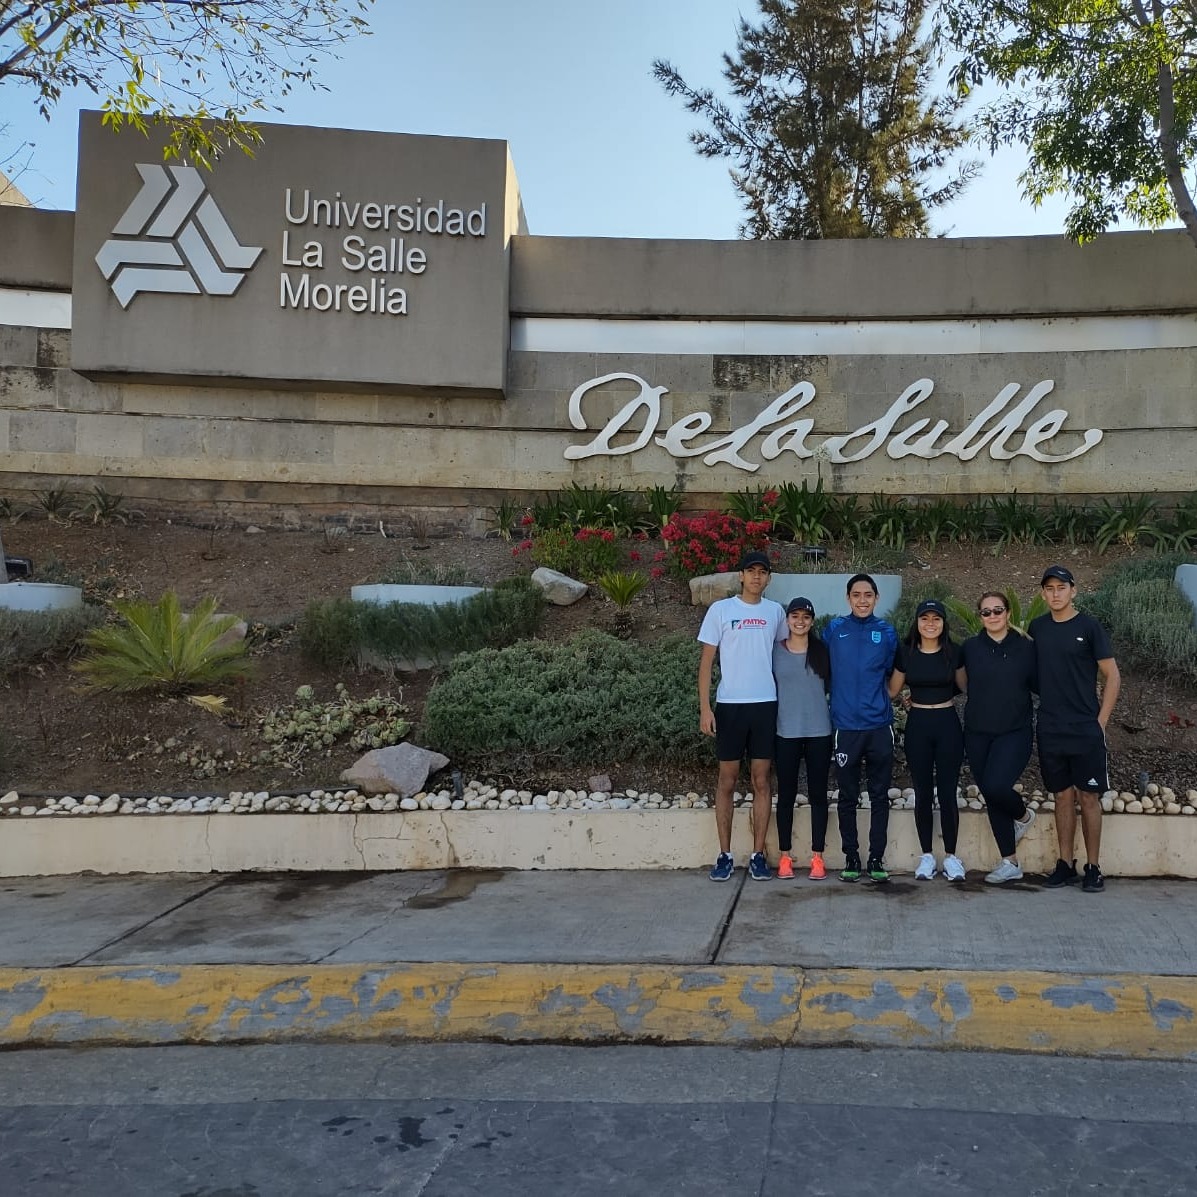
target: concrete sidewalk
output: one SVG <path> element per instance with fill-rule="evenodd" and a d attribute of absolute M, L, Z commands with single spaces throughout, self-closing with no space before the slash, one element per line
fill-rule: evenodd
<path fill-rule="evenodd" d="M 897 877 L 886 886 L 806 881 L 712 884 L 702 872 L 470 871 L 384 873 L 89 876 L 8 879 L 0 884 L 0 1044 L 448 1040 L 901 1045 L 1197 1060 L 1197 881 L 1115 880 L 1099 895 L 1042 889 L 1034 880 L 994 890 L 976 872 L 961 886 Z"/>

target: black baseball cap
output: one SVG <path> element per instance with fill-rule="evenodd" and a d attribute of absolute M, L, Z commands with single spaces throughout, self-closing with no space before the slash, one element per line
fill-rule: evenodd
<path fill-rule="evenodd" d="M 933 598 L 928 598 L 921 601 L 916 608 L 916 618 L 928 613 L 933 613 L 946 620 L 947 616 L 946 608 L 940 600 Z"/>
<path fill-rule="evenodd" d="M 786 611 L 787 616 L 798 611 L 803 611 L 809 613 L 813 618 L 816 614 L 814 606 L 810 599 L 802 596 L 798 596 L 791 600 L 787 606 Z"/>
<path fill-rule="evenodd" d="M 739 563 L 738 569 L 741 571 L 757 566 L 762 567 L 771 573 L 771 564 L 769 558 L 764 552 L 758 551 L 751 551 L 744 554 Z"/>
<path fill-rule="evenodd" d="M 1071 586 L 1075 586 L 1075 580 L 1073 575 L 1066 567 L 1057 564 L 1049 566 L 1044 572 L 1041 581 L 1041 587 L 1045 585 L 1051 579 L 1058 579 Z"/>

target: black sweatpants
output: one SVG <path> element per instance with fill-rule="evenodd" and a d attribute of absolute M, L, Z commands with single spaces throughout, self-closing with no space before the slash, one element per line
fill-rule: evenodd
<path fill-rule="evenodd" d="M 894 739 L 892 725 L 865 730 L 837 730 L 834 734 L 833 754 L 836 763 L 839 792 L 837 805 L 840 836 L 845 856 L 858 855 L 857 809 L 861 787 L 862 766 L 865 773 L 870 804 L 869 856 L 883 859 L 887 846 L 889 814 L 888 792 L 891 784 L 894 750 Z"/>
<path fill-rule="evenodd" d="M 1000 854 L 1004 857 L 1015 856 L 1014 820 L 1024 818 L 1027 809 L 1022 797 L 1014 788 L 1026 767 L 1032 752 L 1032 730 L 1030 726 L 997 736 L 965 731 L 965 748 L 970 767 L 977 784 L 985 799 L 988 817 Z"/>
<path fill-rule="evenodd" d="M 922 853 L 931 853 L 933 841 L 933 809 L 936 794 L 939 798 L 942 837 L 945 853 L 956 854 L 959 824 L 957 792 L 964 751 L 963 732 L 954 706 L 934 709 L 912 708 L 908 712 L 905 733 L 905 752 L 915 792 L 915 822 Z"/>
<path fill-rule="evenodd" d="M 804 759 L 806 764 L 808 796 L 810 801 L 812 850 L 821 853 L 825 847 L 828 818 L 828 784 L 832 747 L 832 736 L 798 738 L 776 737 L 774 756 L 778 788 L 776 819 L 779 847 L 781 853 L 790 853 L 792 846 L 792 832 L 800 766 Z"/>

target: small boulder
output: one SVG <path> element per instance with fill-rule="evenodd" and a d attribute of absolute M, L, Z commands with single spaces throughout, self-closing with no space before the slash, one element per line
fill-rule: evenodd
<path fill-rule="evenodd" d="M 591 792 L 596 791 L 607 794 L 611 794 L 613 787 L 609 775 L 592 775 L 588 780 L 588 787 Z"/>
<path fill-rule="evenodd" d="M 567 606 L 577 602 L 589 592 L 586 584 L 571 578 L 564 574 L 544 567 L 539 567 L 532 573 L 531 580 L 543 593 L 547 601 L 557 606 Z"/>
<path fill-rule="evenodd" d="M 739 573 L 728 572 L 699 576 L 691 579 L 689 583 L 692 605 L 705 607 L 720 599 L 740 594 L 741 585 Z"/>
<path fill-rule="evenodd" d="M 422 791 L 429 775 L 445 767 L 449 762 L 448 758 L 435 752 L 406 742 L 368 752 L 341 774 L 341 779 L 362 793 L 370 795 L 394 793 L 403 796 L 412 796 Z"/>

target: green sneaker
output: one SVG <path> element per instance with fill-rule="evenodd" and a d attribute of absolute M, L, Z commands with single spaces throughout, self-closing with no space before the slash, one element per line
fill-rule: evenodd
<path fill-rule="evenodd" d="M 881 859 L 877 857 L 870 857 L 867 864 L 867 873 L 870 880 L 880 883 L 889 881 L 889 875 L 883 864 Z"/>
<path fill-rule="evenodd" d="M 853 853 L 846 856 L 846 864 L 840 875 L 840 879 L 845 882 L 855 882 L 859 880 L 861 876 L 861 862 L 858 854 Z"/>

